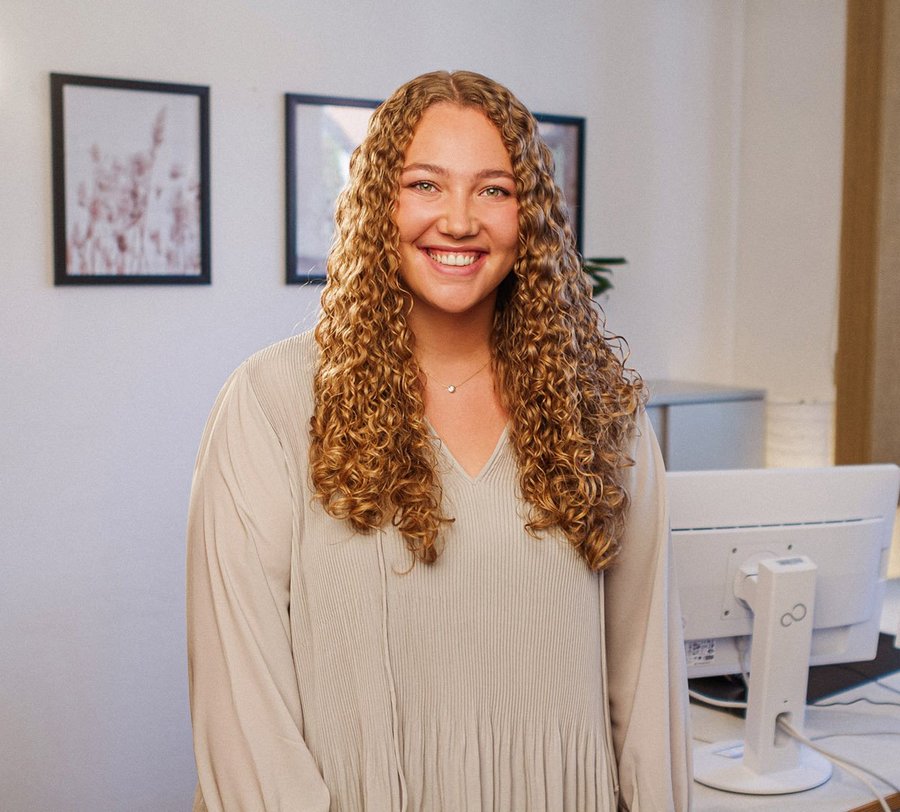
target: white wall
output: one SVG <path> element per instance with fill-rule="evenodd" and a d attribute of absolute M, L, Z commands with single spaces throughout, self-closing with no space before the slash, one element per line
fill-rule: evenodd
<path fill-rule="evenodd" d="M 622 273 L 617 272 L 608 305 L 609 326 L 629 339 L 635 366 L 646 376 L 729 382 L 732 373 L 730 292 L 734 285 L 735 167 L 739 120 L 742 19 L 739 3 L 694 2 L 629 4 L 616 2 L 600 4 L 592 81 L 589 91 L 593 106 L 587 110 L 592 137 L 588 165 L 589 223 L 586 253 L 624 254 L 630 263 Z"/>
<path fill-rule="evenodd" d="M 844 2 L 760 0 L 745 6 L 745 61 L 741 147 L 735 361 L 735 378 L 750 381 L 764 379 L 778 396 L 833 400 L 833 356 L 836 349 L 836 275 L 821 270 L 837 268 L 840 236 L 846 7 Z"/>
<path fill-rule="evenodd" d="M 734 381 L 768 388 L 768 464 L 830 464 L 833 455 L 834 357 L 837 346 L 837 295 L 841 207 L 846 7 L 844 0 L 757 0 L 744 6 L 744 64 L 740 142 L 737 255 L 734 318 Z"/>
<path fill-rule="evenodd" d="M 778 177 L 793 166 L 794 154 L 751 154 L 739 132 L 779 127 L 777 115 L 759 123 L 756 100 L 778 91 L 784 73 L 744 75 L 744 60 L 785 37 L 806 40 L 812 27 L 833 44 L 844 32 L 837 2 L 799 5 L 788 33 L 766 27 L 769 18 L 783 19 L 776 2 L 565 0 L 552 4 L 429 0 L 377 6 L 338 0 L 225 0 L 215 3 L 151 0 L 0 0 L 0 545 L 0 805 L 5 810 L 177 810 L 186 808 L 194 781 L 185 684 L 183 597 L 183 530 L 193 457 L 207 411 L 225 375 L 251 351 L 313 322 L 317 292 L 283 285 L 283 93 L 287 91 L 379 98 L 424 69 L 463 67 L 480 70 L 508 84 L 535 110 L 588 116 L 586 253 L 622 253 L 630 259 L 608 303 L 610 326 L 630 339 L 634 364 L 646 375 L 769 384 L 770 366 L 749 363 L 743 327 L 755 318 L 741 303 L 781 274 L 800 273 L 803 285 L 779 289 L 778 314 L 804 312 L 806 285 L 832 291 L 837 267 L 830 254 L 777 269 L 750 258 L 757 224 L 740 192 L 760 172 Z M 53 71 L 211 85 L 213 286 L 58 288 L 52 286 L 49 81 Z M 824 210 L 833 205 L 834 105 L 843 67 L 787 46 L 781 70 L 807 88 L 810 119 L 824 99 L 825 127 L 789 186 L 799 209 L 821 198 Z M 802 344 L 791 355 L 790 368 L 803 371 L 803 388 L 816 396 L 825 386 L 817 349 Z M 824 246 L 835 241 L 833 217 L 823 217 L 806 231 Z M 791 340 L 794 319 L 773 327 L 775 342 Z"/>

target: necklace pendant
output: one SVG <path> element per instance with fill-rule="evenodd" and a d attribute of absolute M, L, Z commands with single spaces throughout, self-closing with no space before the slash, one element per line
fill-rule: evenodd
<path fill-rule="evenodd" d="M 450 385 L 448 386 L 447 387 L 447 391 L 452 394 L 455 392 L 457 387 L 454 385 Z"/>

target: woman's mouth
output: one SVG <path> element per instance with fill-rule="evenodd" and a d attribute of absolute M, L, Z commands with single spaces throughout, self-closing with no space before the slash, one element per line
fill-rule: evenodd
<path fill-rule="evenodd" d="M 471 251 L 463 252 L 453 252 L 441 251 L 430 249 L 424 249 L 425 253 L 434 261 L 442 265 L 452 267 L 466 267 L 475 263 L 484 253 Z"/>

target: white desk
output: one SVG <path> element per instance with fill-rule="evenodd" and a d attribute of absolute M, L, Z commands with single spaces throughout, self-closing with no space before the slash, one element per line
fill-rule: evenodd
<path fill-rule="evenodd" d="M 847 707 L 827 708 L 808 707 L 804 732 L 821 746 L 873 769 L 900 786 L 900 707 L 878 706 L 861 703 Z M 801 793 L 777 796 L 748 796 L 719 791 L 694 783 L 694 812 L 727 812 L 731 810 L 762 810 L 770 812 L 845 812 L 875 800 L 867 788 L 847 773 L 835 768 L 831 779 L 820 787 Z M 692 703 L 691 716 L 695 741 L 711 741 L 741 738 L 743 731 L 743 720 L 731 714 Z M 900 702 L 900 695 L 873 683 L 868 683 L 822 701 L 849 700 L 864 696 L 872 700 Z M 900 613 L 900 579 L 890 582 L 882 622 L 883 632 L 896 633 L 897 618 Z M 879 680 L 900 691 L 900 671 Z M 893 791 L 873 780 L 877 788 L 887 796 Z M 833 735 L 838 733 L 860 735 Z"/>

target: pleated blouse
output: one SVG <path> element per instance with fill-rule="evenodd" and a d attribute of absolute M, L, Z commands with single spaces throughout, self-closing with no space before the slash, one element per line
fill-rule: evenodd
<path fill-rule="evenodd" d="M 643 413 L 637 423 L 626 484 L 632 499 L 623 551 L 616 565 L 604 574 L 592 573 L 558 532 L 528 535 L 512 449 L 504 432 L 480 474 L 470 477 L 435 436 L 445 509 L 456 521 L 446 529 L 444 552 L 433 566 L 413 562 L 394 527 L 364 535 L 328 515 L 313 498 L 307 467 L 316 345 L 308 332 L 257 353 L 234 372 L 218 397 L 203 436 L 194 474 L 188 534 L 188 625 L 190 694 L 198 783 L 194 810 L 238 812 L 583 812 L 688 810 L 690 777 L 683 649 L 672 578 L 662 463 L 650 424 Z"/>

